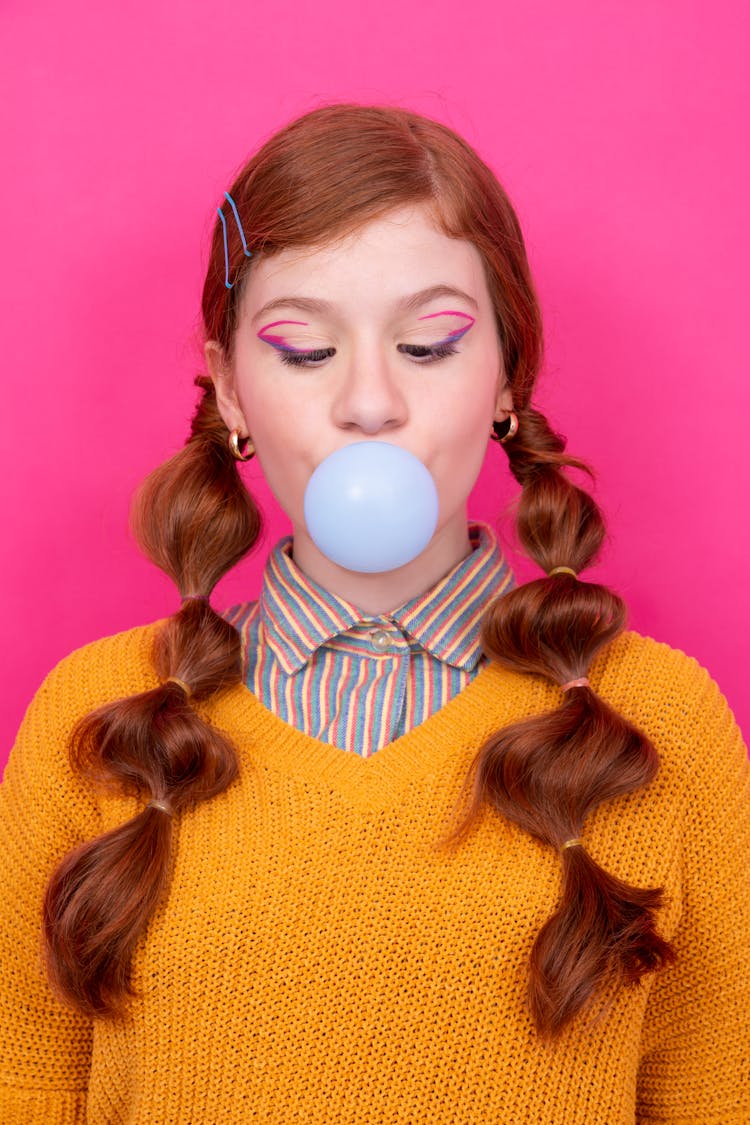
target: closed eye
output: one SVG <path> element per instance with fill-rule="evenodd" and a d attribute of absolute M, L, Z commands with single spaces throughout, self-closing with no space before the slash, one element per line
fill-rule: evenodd
<path fill-rule="evenodd" d="M 412 357 L 422 365 L 447 357 L 456 353 L 458 349 L 453 341 L 446 341 L 436 345 L 429 346 L 402 344 L 397 345 L 397 350 Z M 309 351 L 278 349 L 278 355 L 283 363 L 294 366 L 315 366 L 336 354 L 334 347 Z"/>
<path fill-rule="evenodd" d="M 398 345 L 396 350 L 410 355 L 415 358 L 422 360 L 423 363 L 428 363 L 455 354 L 458 350 L 453 342 L 449 341 L 432 346 L 410 345 Z"/>
<path fill-rule="evenodd" d="M 319 363 L 335 354 L 335 348 L 318 349 L 311 351 L 306 351 L 290 350 L 285 348 L 276 350 L 283 363 L 295 366 L 311 366 Z"/>

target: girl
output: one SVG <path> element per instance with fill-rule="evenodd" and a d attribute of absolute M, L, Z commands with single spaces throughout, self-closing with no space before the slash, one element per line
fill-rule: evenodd
<path fill-rule="evenodd" d="M 203 296 L 206 374 L 187 446 L 146 481 L 134 513 L 142 547 L 175 581 L 182 603 L 170 619 L 86 646 L 53 670 L 28 710 L 2 786 L 2 1121 L 31 1123 L 437 1122 L 596 1123 L 750 1122 L 750 771 L 739 733 L 719 690 L 695 660 L 627 630 L 622 600 L 588 576 L 605 534 L 600 510 L 566 470 L 583 469 L 532 402 L 543 349 L 540 316 L 517 219 L 498 181 L 468 145 L 444 126 L 403 110 L 335 104 L 303 116 L 268 141 L 243 169 L 219 208 Z M 260 520 L 237 465 L 255 455 L 295 531 L 269 555 L 260 600 L 220 613 L 208 601 L 218 579 L 257 543 Z M 541 575 L 516 587 L 490 525 L 467 522 L 466 502 L 492 437 L 520 485 L 518 536 Z M 394 470 L 397 502 L 378 510 L 384 474 Z"/>

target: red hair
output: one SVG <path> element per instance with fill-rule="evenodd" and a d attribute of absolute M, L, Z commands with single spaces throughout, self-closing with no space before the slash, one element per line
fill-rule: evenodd
<path fill-rule="evenodd" d="M 404 205 L 426 205 L 443 233 L 472 242 L 482 255 L 507 375 L 521 428 L 505 447 L 513 475 L 522 487 L 517 517 L 520 543 L 545 573 L 560 564 L 583 572 L 596 560 L 606 529 L 595 501 L 568 477 L 565 468 L 589 469 L 565 453 L 565 443 L 531 402 L 543 350 L 541 318 L 518 219 L 497 178 L 467 143 L 444 125 L 403 109 L 342 104 L 322 107 L 290 123 L 267 141 L 242 169 L 231 189 L 252 254 L 248 259 L 234 221 L 227 221 L 231 290 L 225 286 L 224 232 L 217 218 L 202 299 L 205 339 L 217 340 L 230 358 L 244 281 L 257 261 L 285 249 L 326 243 Z M 586 819 L 601 803 L 646 785 L 658 770 L 657 754 L 648 739 L 588 688 L 568 690 L 557 709 L 499 730 L 479 749 L 456 807 L 459 820 L 444 845 L 458 847 L 485 803 L 553 849 L 581 833 Z M 66 855 L 47 887 L 44 918 L 50 981 L 62 997 L 83 1012 L 113 1017 L 131 995 L 129 958 L 166 886 L 172 831 L 170 817 L 149 806 L 138 817 Z M 539 1034 L 552 1039 L 609 984 L 632 983 L 674 958 L 672 949 L 655 931 L 662 890 L 632 887 L 603 870 L 582 847 L 562 850 L 563 890 L 559 906 L 536 937 L 529 969 L 528 1002 Z M 200 376 L 201 397 L 186 448 L 151 474 L 136 500 L 133 523 L 144 551 L 187 593 L 209 594 L 220 577 L 257 542 L 260 526 L 257 509 L 238 477 L 210 380 Z M 176 812 L 225 789 L 237 773 L 236 753 L 224 737 L 201 719 L 178 684 L 168 682 L 150 692 L 103 706 L 79 723 L 72 744 L 72 763 L 96 782 L 117 783 L 130 793 L 168 800 Z M 507 667 L 562 683 L 585 676 L 594 657 L 626 625 L 622 599 L 604 586 L 562 574 L 529 582 L 490 603 L 482 623 L 484 652 Z M 199 699 L 240 679 L 238 634 L 205 602 L 189 601 L 164 625 L 154 656 L 157 673 L 186 681 Z"/>

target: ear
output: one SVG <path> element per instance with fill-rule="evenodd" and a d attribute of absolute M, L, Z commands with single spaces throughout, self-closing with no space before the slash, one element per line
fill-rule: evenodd
<path fill-rule="evenodd" d="M 496 396 L 495 413 L 495 421 L 503 421 L 513 409 L 513 400 L 512 389 L 506 379 L 504 371 L 501 369 L 498 378 L 498 387 Z"/>
<path fill-rule="evenodd" d="M 233 373 L 220 344 L 214 340 L 208 340 L 204 348 L 204 355 L 207 368 L 215 389 L 218 409 L 225 424 L 230 432 L 237 429 L 241 437 L 248 437 L 249 431 L 235 389 Z"/>

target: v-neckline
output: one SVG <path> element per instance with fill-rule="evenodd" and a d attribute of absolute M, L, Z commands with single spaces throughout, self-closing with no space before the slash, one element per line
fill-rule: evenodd
<path fill-rule="evenodd" d="M 234 741 L 243 763 L 251 768 L 253 763 L 337 791 L 351 803 L 370 809 L 389 807 L 407 785 L 440 768 L 448 757 L 478 749 L 489 733 L 508 722 L 514 701 L 518 701 L 517 684 L 525 678 L 490 660 L 466 687 L 420 724 L 366 758 L 318 739 L 298 729 L 270 711 L 244 683 L 237 685 L 212 701 L 209 707 L 211 721 L 226 731 Z M 502 691 L 514 684 L 517 690 Z"/>

